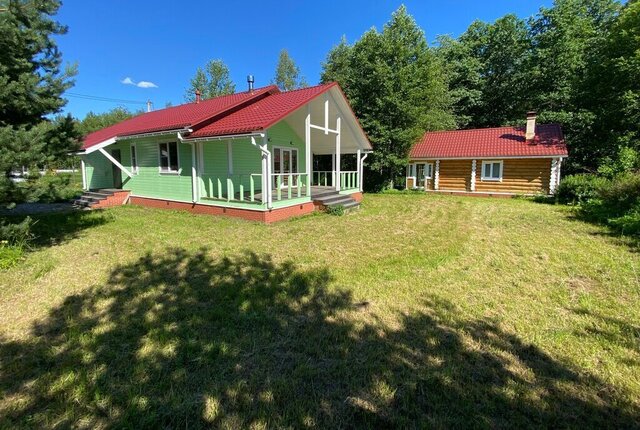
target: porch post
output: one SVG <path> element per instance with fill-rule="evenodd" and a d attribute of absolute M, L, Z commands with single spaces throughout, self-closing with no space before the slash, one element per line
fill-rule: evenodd
<path fill-rule="evenodd" d="M 196 150 L 197 148 L 198 172 L 198 196 L 207 195 L 206 191 L 206 187 L 205 187 L 203 178 L 202 178 L 204 170 L 204 153 L 203 146 L 204 142 L 196 142 L 197 145 Z"/>
<path fill-rule="evenodd" d="M 334 150 L 331 155 L 331 164 L 332 182 L 332 186 L 334 186 L 335 188 L 336 183 L 335 172 L 336 162 L 335 164 L 336 158 L 335 150 Z"/>
<path fill-rule="evenodd" d="M 434 190 L 438 190 L 439 188 L 439 178 L 440 174 L 439 170 L 440 166 L 440 160 L 436 160 L 435 166 L 434 183 Z"/>
<path fill-rule="evenodd" d="M 311 159 L 311 140 L 310 125 L 311 123 L 310 104 L 307 104 L 307 114 L 305 120 L 305 170 L 307 174 L 306 187 L 306 196 L 309 197 L 311 196 L 311 181 L 312 175 L 311 168 L 312 164 Z"/>
<path fill-rule="evenodd" d="M 263 201 L 266 192 L 266 198 L 267 208 L 272 209 L 272 182 L 271 167 L 272 163 L 271 156 L 271 152 L 268 151 L 268 139 L 266 133 L 263 136 L 261 148 L 266 155 L 267 156 L 263 156 L 263 161 L 262 165 L 263 169 L 263 180 L 264 184 L 263 191 Z"/>
<path fill-rule="evenodd" d="M 83 158 L 81 158 L 80 161 L 81 165 L 82 177 L 82 187 L 84 191 L 88 190 L 87 186 L 86 167 L 85 162 Z"/>
<path fill-rule="evenodd" d="M 197 186 L 198 182 L 197 173 L 196 144 L 196 142 L 191 142 L 191 148 L 192 164 L 191 168 L 192 184 L 192 202 L 195 203 L 198 201 L 198 193 Z"/>
<path fill-rule="evenodd" d="M 336 163 L 335 173 L 336 177 L 335 188 L 338 193 L 341 189 L 341 176 L 340 172 L 341 166 L 341 159 L 340 155 L 341 151 L 341 119 L 339 115 L 336 121 L 336 128 L 337 132 L 336 137 L 336 158 L 335 165 Z"/>

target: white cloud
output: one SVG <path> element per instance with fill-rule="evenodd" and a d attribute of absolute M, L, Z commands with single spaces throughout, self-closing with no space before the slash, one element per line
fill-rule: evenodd
<path fill-rule="evenodd" d="M 137 83 L 134 81 L 129 77 L 125 77 L 124 79 L 120 81 L 122 84 L 129 85 L 134 85 L 140 88 L 158 88 L 158 87 L 155 83 L 148 81 L 141 81 Z"/>
<path fill-rule="evenodd" d="M 141 88 L 157 88 L 158 86 L 152 82 L 146 81 L 142 81 L 138 82 L 137 86 Z"/>

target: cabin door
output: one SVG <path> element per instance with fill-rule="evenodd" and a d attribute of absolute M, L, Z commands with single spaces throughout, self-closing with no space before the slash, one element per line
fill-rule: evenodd
<path fill-rule="evenodd" d="M 118 189 L 122 189 L 122 173 L 120 169 L 116 165 L 112 163 L 113 188 Z M 121 164 L 121 153 L 120 149 L 113 149 L 110 154 Z"/>

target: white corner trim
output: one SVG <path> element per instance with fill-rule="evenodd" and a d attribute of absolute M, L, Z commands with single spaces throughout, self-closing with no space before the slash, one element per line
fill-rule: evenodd
<path fill-rule="evenodd" d="M 471 176 L 470 187 L 471 191 L 475 191 L 476 187 L 476 174 L 477 162 L 474 158 L 472 161 Z"/>
<path fill-rule="evenodd" d="M 86 164 L 83 158 L 81 158 L 80 163 L 81 161 L 82 179 L 82 184 L 83 190 L 87 191 L 88 190 L 87 185 Z"/>
<path fill-rule="evenodd" d="M 438 190 L 439 188 L 440 167 L 440 160 L 438 159 L 435 164 L 435 173 L 434 186 L 434 190 Z"/>

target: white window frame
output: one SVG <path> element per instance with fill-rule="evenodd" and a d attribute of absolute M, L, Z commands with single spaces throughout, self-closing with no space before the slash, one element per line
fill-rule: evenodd
<path fill-rule="evenodd" d="M 131 143 L 130 146 L 131 167 L 132 171 L 131 172 L 136 175 L 139 173 L 139 165 L 138 160 L 137 147 L 135 143 Z M 133 155 L 135 152 L 135 158 Z M 134 157 L 135 159 L 135 165 L 134 162 Z"/>
<path fill-rule="evenodd" d="M 297 147 L 289 146 L 290 147 L 284 146 L 273 146 L 272 151 L 274 154 L 272 162 L 272 172 L 280 174 L 280 172 L 275 172 L 275 150 L 291 150 L 296 152 L 296 161 L 295 172 L 290 172 L 295 175 L 299 173 L 300 152 Z M 280 159 L 281 167 L 283 159 L 282 151 L 280 153 L 281 158 Z"/>
<path fill-rule="evenodd" d="M 414 184 L 413 188 L 422 188 L 417 186 L 417 165 L 421 164 L 425 166 L 425 173 L 429 173 L 431 174 L 425 175 L 425 179 L 432 180 L 434 173 L 434 162 L 415 162 L 413 163 L 409 163 L 408 168 L 408 173 L 407 178 L 412 179 Z"/>
<path fill-rule="evenodd" d="M 481 166 L 481 181 L 502 182 L 503 178 L 503 164 L 504 164 L 503 160 L 483 160 Z M 493 164 L 499 164 L 499 174 L 497 178 L 492 176 L 485 176 L 485 165 L 491 165 L 491 174 L 493 174 Z"/>
<path fill-rule="evenodd" d="M 180 174 L 181 170 L 180 165 L 179 142 L 173 141 L 167 141 L 165 142 L 160 142 L 157 144 L 158 152 L 158 168 L 160 174 L 174 174 L 172 175 Z M 168 160 L 168 165 L 167 170 L 163 170 L 161 163 L 161 151 L 160 146 L 164 144 L 168 145 L 167 146 Z M 177 170 L 171 170 L 171 156 L 169 146 L 172 143 L 176 145 L 176 151 L 177 159 L 176 161 L 178 168 Z"/>

